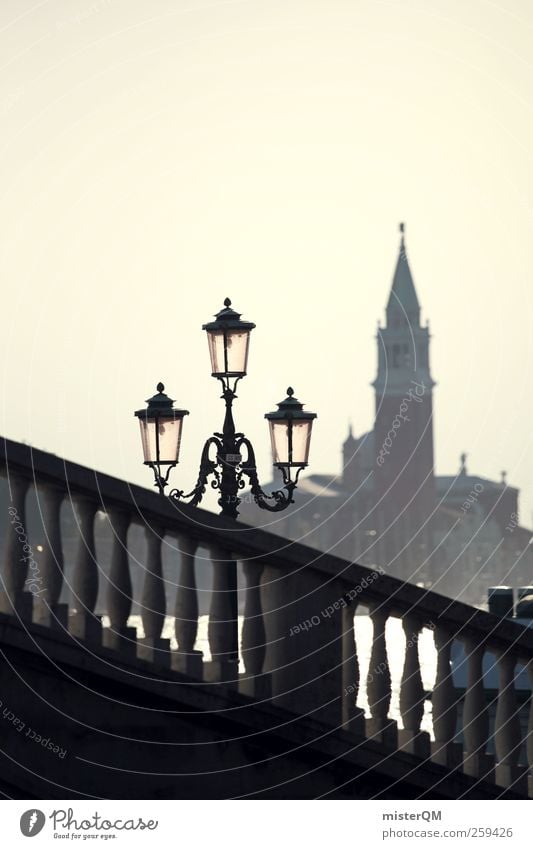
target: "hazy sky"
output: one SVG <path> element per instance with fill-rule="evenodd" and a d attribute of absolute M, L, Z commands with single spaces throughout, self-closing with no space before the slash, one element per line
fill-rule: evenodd
<path fill-rule="evenodd" d="M 218 384 L 211 378 L 205 336 L 200 328 L 229 296 L 245 318 L 255 321 L 247 379 L 241 383 L 236 425 L 255 441 L 263 479 L 270 478 L 270 451 L 264 413 L 283 397 L 288 383 L 318 416 L 311 452 L 312 472 L 337 472 L 349 418 L 357 434 L 373 426 L 376 320 L 382 320 L 397 253 L 399 220 L 405 220 L 408 253 L 424 316 L 431 320 L 437 472 L 454 473 L 465 449 L 470 472 L 498 478 L 507 469 L 509 483 L 522 489 L 522 520 L 529 526 L 533 509 L 532 391 L 533 5 L 530 0 L 367 0 L 249 0 L 245 2 L 102 0 L 34 2 L 3 0 L 0 5 L 0 268 L 3 290 L 1 433 L 139 483 L 152 484 L 142 464 L 135 411 L 163 380 L 172 396 L 192 412 L 185 424 L 181 465 L 172 480 L 183 488 L 193 487 L 202 440 L 222 425 Z"/>

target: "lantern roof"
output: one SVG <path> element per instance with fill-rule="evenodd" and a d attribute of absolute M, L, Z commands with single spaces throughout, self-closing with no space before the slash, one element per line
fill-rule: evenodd
<path fill-rule="evenodd" d="M 175 409 L 173 405 L 175 401 L 164 393 L 165 385 L 161 382 L 156 385 L 157 393 L 150 398 L 146 399 L 147 407 L 140 410 L 135 411 L 134 415 L 138 417 L 148 418 L 165 417 L 173 418 L 182 417 L 189 414 L 189 410 Z"/>
<path fill-rule="evenodd" d="M 288 386 L 287 393 L 287 397 L 282 401 L 277 404 L 278 410 L 265 414 L 265 418 L 270 421 L 289 419 L 311 420 L 316 418 L 318 414 L 302 410 L 304 405 L 294 396 L 294 389 Z"/>
<path fill-rule="evenodd" d="M 208 331 L 241 330 L 244 331 L 250 331 L 255 328 L 256 324 L 246 321 L 241 321 L 241 315 L 231 307 L 231 300 L 227 297 L 224 302 L 224 308 L 215 315 L 215 321 L 210 322 L 203 325 L 202 329 Z"/>

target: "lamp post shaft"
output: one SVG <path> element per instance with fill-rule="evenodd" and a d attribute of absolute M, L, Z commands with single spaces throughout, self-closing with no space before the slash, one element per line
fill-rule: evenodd
<path fill-rule="evenodd" d="M 237 468 L 240 458 L 236 443 L 236 433 L 232 410 L 235 394 L 229 387 L 225 387 L 223 396 L 226 408 L 222 434 L 222 452 L 219 456 L 219 462 L 222 468 L 220 489 L 221 493 L 218 503 L 221 508 L 221 514 L 233 518 L 237 518 L 240 501 L 238 494 Z"/>

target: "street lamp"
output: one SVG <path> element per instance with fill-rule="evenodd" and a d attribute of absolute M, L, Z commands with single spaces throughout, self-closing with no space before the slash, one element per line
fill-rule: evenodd
<path fill-rule="evenodd" d="M 157 394 L 146 400 L 149 407 L 136 411 L 134 415 L 139 419 L 144 460 L 144 464 L 153 468 L 156 484 L 162 494 L 167 483 L 170 471 L 179 461 L 179 454 L 182 428 L 184 416 L 189 414 L 187 410 L 173 409 L 174 400 L 164 394 L 164 385 L 160 382 L 157 386 Z M 165 465 L 167 471 L 163 474 Z"/>
<path fill-rule="evenodd" d="M 284 488 L 266 495 L 259 483 L 253 446 L 243 433 L 236 433 L 232 410 L 238 382 L 246 375 L 250 334 L 256 325 L 242 320 L 240 314 L 231 308 L 231 301 L 226 299 L 222 310 L 215 315 L 215 321 L 202 325 L 207 335 L 213 377 L 220 381 L 226 408 L 222 433 L 215 432 L 205 443 L 202 451 L 198 479 L 195 488 L 186 495 L 183 490 L 172 489 L 168 495 L 171 500 L 177 502 L 184 500 L 195 507 L 202 499 L 211 476 L 211 487 L 220 491 L 219 503 L 221 514 L 236 518 L 241 500 L 238 494 L 246 485 L 247 477 L 254 501 L 260 508 L 276 512 L 283 510 L 293 502 L 293 493 L 302 469 L 307 467 L 312 426 L 317 414 L 303 410 L 303 405 L 295 398 L 293 389 L 289 387 L 286 399 L 277 405 L 278 409 L 264 415 L 269 423 L 274 465 L 281 471 Z M 158 393 L 147 401 L 148 408 L 134 412 L 140 423 L 144 463 L 153 469 L 156 485 L 162 495 L 167 484 L 170 471 L 178 462 L 183 420 L 188 411 L 173 408 L 174 401 L 164 394 L 164 387 L 161 383 L 157 385 Z"/>
<path fill-rule="evenodd" d="M 227 297 L 224 302 L 224 309 L 217 313 L 214 321 L 203 325 L 202 329 L 206 331 L 207 335 L 212 368 L 212 376 L 226 381 L 232 378 L 243 378 L 246 374 L 250 334 L 256 325 L 250 322 L 241 321 L 240 314 L 231 308 L 231 300 Z"/>

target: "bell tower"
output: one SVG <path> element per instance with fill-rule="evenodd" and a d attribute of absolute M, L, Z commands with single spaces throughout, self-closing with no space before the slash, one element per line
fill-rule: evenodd
<path fill-rule="evenodd" d="M 386 322 L 384 327 L 378 326 L 378 370 L 373 386 L 375 390 L 375 423 L 374 427 L 375 455 L 374 480 L 375 510 L 381 566 L 404 580 L 421 581 L 429 575 L 429 563 L 424 562 L 431 553 L 430 525 L 435 503 L 432 403 L 433 380 L 430 371 L 429 349 L 430 335 L 428 326 L 422 327 L 420 321 L 420 307 L 409 264 L 405 244 L 405 226 L 401 223 L 399 252 L 390 293 L 386 308 Z"/>

